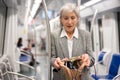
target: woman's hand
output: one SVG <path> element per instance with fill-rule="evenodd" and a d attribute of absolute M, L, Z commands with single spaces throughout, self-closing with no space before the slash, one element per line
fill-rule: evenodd
<path fill-rule="evenodd" d="M 61 62 L 60 58 L 58 57 L 55 59 L 54 66 L 56 69 L 60 69 L 60 65 L 59 65 Z"/>
<path fill-rule="evenodd" d="M 82 55 L 82 59 L 84 63 L 84 65 L 88 67 L 89 65 L 90 67 L 90 60 L 89 55 L 85 53 L 85 54 Z"/>
<path fill-rule="evenodd" d="M 65 61 L 69 61 L 69 60 L 66 56 L 66 58 L 63 58 L 62 61 L 67 62 Z"/>
<path fill-rule="evenodd" d="M 64 66 L 64 62 L 68 61 L 70 59 L 66 58 L 63 58 L 62 60 L 58 57 L 55 59 L 54 66 L 56 69 L 60 69 L 62 65 L 63 66 Z"/>

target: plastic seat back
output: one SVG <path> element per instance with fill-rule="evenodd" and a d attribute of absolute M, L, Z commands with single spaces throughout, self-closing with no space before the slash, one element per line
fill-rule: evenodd
<path fill-rule="evenodd" d="M 109 70 L 109 74 L 113 76 L 116 76 L 118 73 L 120 62 L 120 54 L 113 54 L 111 63 L 110 64 Z"/>

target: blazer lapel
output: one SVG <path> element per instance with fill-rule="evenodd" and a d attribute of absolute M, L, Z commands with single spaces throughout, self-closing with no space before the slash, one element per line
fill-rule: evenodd
<path fill-rule="evenodd" d="M 68 48 L 67 41 L 66 37 L 62 37 L 61 39 L 60 37 L 60 43 L 63 53 L 60 54 L 63 54 L 64 57 L 68 57 L 69 58 Z"/>
<path fill-rule="evenodd" d="M 73 38 L 73 45 L 72 56 L 73 56 L 81 55 L 77 53 L 79 52 L 80 54 L 80 52 L 83 48 L 83 44 L 82 46 L 83 43 L 81 37 L 80 35 L 77 40 L 77 38 Z"/>
<path fill-rule="evenodd" d="M 77 49 L 79 46 L 78 47 L 79 44 L 78 39 L 74 38 L 73 39 L 73 45 L 72 52 L 72 56 L 75 56 L 76 54 Z"/>

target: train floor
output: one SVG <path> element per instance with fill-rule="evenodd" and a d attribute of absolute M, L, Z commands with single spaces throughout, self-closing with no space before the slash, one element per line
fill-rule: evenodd
<path fill-rule="evenodd" d="M 23 69 L 20 73 L 24 74 L 25 75 L 30 76 L 35 78 L 35 80 L 49 80 L 48 77 L 48 55 L 46 55 L 45 51 L 40 51 L 42 52 L 38 52 L 36 55 L 36 61 L 40 63 L 38 64 L 37 64 L 34 66 L 32 67 L 35 67 L 35 70 L 34 70 L 28 69 L 30 70 Z M 101 65 L 101 64 L 97 65 L 96 68 L 97 74 L 105 74 L 106 73 L 105 69 L 106 71 L 106 67 Z M 91 69 L 91 74 L 96 72 L 95 71 L 94 67 L 93 66 Z"/>

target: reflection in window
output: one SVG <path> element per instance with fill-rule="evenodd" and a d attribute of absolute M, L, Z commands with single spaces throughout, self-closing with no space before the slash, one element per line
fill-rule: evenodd
<path fill-rule="evenodd" d="M 49 19 L 52 19 L 54 14 L 54 11 L 52 10 L 48 10 L 48 15 Z M 43 9 L 42 14 L 42 19 L 45 19 L 45 11 Z"/>

